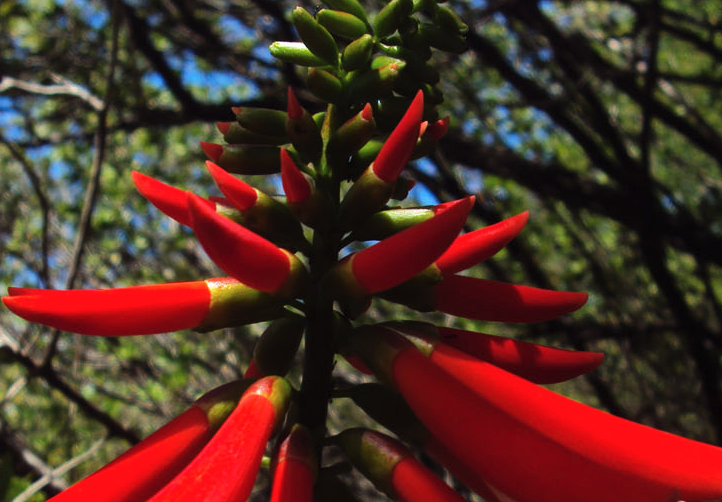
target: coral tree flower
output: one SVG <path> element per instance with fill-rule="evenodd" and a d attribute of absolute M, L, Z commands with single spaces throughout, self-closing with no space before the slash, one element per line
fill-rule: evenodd
<path fill-rule="evenodd" d="M 286 438 L 281 444 L 274 459 L 273 480 L 270 502 L 313 502 L 313 490 L 317 469 L 317 464 L 310 433 L 307 428 L 299 424 L 295 424 Z"/>
<path fill-rule="evenodd" d="M 469 469 L 488 483 L 492 490 L 519 502 L 556 502 L 560 500 L 582 500 L 591 502 L 684 500 L 697 501 L 717 499 L 722 496 L 722 475 L 717 468 L 722 460 L 722 448 L 686 439 L 625 420 L 565 398 L 496 367 L 459 352 L 451 358 L 437 358 L 432 361 L 399 335 L 387 333 L 367 333 L 353 338 L 353 343 L 377 375 L 397 388 L 417 416 L 434 436 Z"/>
<path fill-rule="evenodd" d="M 357 468 L 382 491 L 403 502 L 422 502 L 431 500 L 441 502 L 464 502 L 463 498 L 414 458 L 410 450 L 397 440 L 372 430 L 358 428 L 344 430 L 335 439 Z"/>
<path fill-rule="evenodd" d="M 88 335 L 119 336 L 153 334 L 188 329 L 204 331 L 236 324 L 245 324 L 270 318 L 276 315 L 280 306 L 278 301 L 269 295 L 249 287 L 230 277 L 197 281 L 94 290 L 50 290 L 9 287 L 9 295 L 2 298 L 3 303 L 17 315 L 27 320 L 65 331 Z"/>
<path fill-rule="evenodd" d="M 251 492 L 266 445 L 272 433 L 282 423 L 289 400 L 291 391 L 290 385 L 281 377 L 269 376 L 255 382 L 246 391 L 233 411 L 216 433 L 196 457 L 175 477 L 147 502 L 233 502 L 247 499 Z"/>
<path fill-rule="evenodd" d="M 249 380 L 228 383 L 205 394 L 183 413 L 133 447 L 109 464 L 52 498 L 52 502 L 76 502 L 84 500 L 92 500 L 96 502 L 136 502 L 145 500 L 158 491 L 185 467 L 197 455 L 234 408 L 244 390 L 251 384 Z"/>

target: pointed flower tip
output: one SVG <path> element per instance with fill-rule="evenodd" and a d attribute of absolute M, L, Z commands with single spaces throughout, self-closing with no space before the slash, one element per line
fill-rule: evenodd
<path fill-rule="evenodd" d="M 433 140 L 437 141 L 441 139 L 448 132 L 449 122 L 450 122 L 449 117 L 444 117 L 446 118 L 440 119 L 429 125 L 427 131 L 429 135 Z"/>
<path fill-rule="evenodd" d="M 404 115 L 383 146 L 372 165 L 373 170 L 377 177 L 384 181 L 390 183 L 395 181 L 410 158 L 417 141 L 421 127 L 424 99 L 423 92 L 419 91 Z"/>
<path fill-rule="evenodd" d="M 217 162 L 220 158 L 223 153 L 223 146 L 218 144 L 207 142 L 201 141 L 200 143 L 201 147 L 204 152 L 209 158 L 215 162 Z"/>
<path fill-rule="evenodd" d="M 261 291 L 273 293 L 280 292 L 286 284 L 291 272 L 291 261 L 294 257 L 267 240 L 242 226 L 221 215 L 203 203 L 203 199 L 188 191 L 187 200 L 193 230 L 202 246 L 211 259 L 224 271 L 246 285 Z"/>
<path fill-rule="evenodd" d="M 242 107 L 231 107 L 232 112 L 236 115 L 242 114 L 241 113 L 243 109 Z"/>
<path fill-rule="evenodd" d="M 473 203 L 473 196 L 469 196 L 449 204 L 444 210 L 437 213 L 430 219 L 387 238 L 355 255 L 352 262 L 353 273 L 359 285 L 369 293 L 376 293 L 393 287 L 411 278 L 423 270 L 436 260 L 452 242 L 463 226 Z"/>
<path fill-rule="evenodd" d="M 296 119 L 300 118 L 303 114 L 303 109 L 300 104 L 291 86 L 288 86 L 288 97 L 287 112 L 289 119 Z"/>
<path fill-rule="evenodd" d="M 190 221 L 187 210 L 185 192 L 137 171 L 132 171 L 132 177 L 133 181 L 138 191 L 157 208 L 162 212 L 185 226 L 190 226 Z"/>
<path fill-rule="evenodd" d="M 216 164 L 210 161 L 206 161 L 206 165 L 217 186 L 230 202 L 234 206 L 240 211 L 245 211 L 255 204 L 258 196 L 256 190 L 248 184 L 237 178 Z"/>
<path fill-rule="evenodd" d="M 311 197 L 311 186 L 309 182 L 298 168 L 286 149 L 282 148 L 280 150 L 282 185 L 289 203 L 303 203 Z"/>
<path fill-rule="evenodd" d="M 362 115 L 361 115 L 364 120 L 369 121 L 373 119 L 373 109 L 370 103 L 367 103 L 364 107 L 362 111 Z"/>
<path fill-rule="evenodd" d="M 230 127 L 230 122 L 217 122 L 216 125 L 217 129 L 223 134 L 225 135 Z"/>

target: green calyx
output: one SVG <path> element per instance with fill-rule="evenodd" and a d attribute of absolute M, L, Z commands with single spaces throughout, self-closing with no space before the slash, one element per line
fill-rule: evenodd
<path fill-rule="evenodd" d="M 327 159 L 335 165 L 345 165 L 348 161 L 349 157 L 355 153 L 365 145 L 376 132 L 376 127 L 370 106 L 366 105 L 363 110 L 359 112 L 344 123 L 330 136 L 326 149 L 326 153 Z"/>
<path fill-rule="evenodd" d="M 238 326 L 276 318 L 282 313 L 282 301 L 271 294 L 259 291 L 230 278 L 219 278 L 206 280 L 211 296 L 208 312 L 200 325 L 195 328 L 196 331 L 203 332 L 230 326 Z"/>
<path fill-rule="evenodd" d="M 353 255 L 337 263 L 326 275 L 322 281 L 322 285 L 323 289 L 328 291 L 332 297 L 336 299 L 345 315 L 352 319 L 356 318 L 367 309 L 370 303 L 370 294 L 360 286 L 353 273 L 352 266 Z"/>
<path fill-rule="evenodd" d="M 265 175 L 279 173 L 280 169 L 279 148 L 274 146 L 264 145 L 224 145 L 222 154 L 219 158 L 214 160 L 219 166 L 232 173 L 247 175 Z"/>
<path fill-rule="evenodd" d="M 286 136 L 269 135 L 259 134 L 245 128 L 236 122 L 231 122 L 223 136 L 225 142 L 232 144 L 274 145 L 277 146 L 287 143 L 291 140 Z"/>
<path fill-rule="evenodd" d="M 200 408 L 206 413 L 210 426 L 213 431 L 217 430 L 236 407 L 240 399 L 243 394 L 254 381 L 247 378 L 227 383 L 210 391 L 197 400 L 194 405 Z"/>
<path fill-rule="evenodd" d="M 382 240 L 401 231 L 426 221 L 435 215 L 431 208 L 398 208 L 384 210 L 373 214 L 361 224 L 355 228 L 349 237 L 349 240 L 365 241 L 368 240 Z"/>
<path fill-rule="evenodd" d="M 390 183 L 380 179 L 374 172 L 372 163 L 358 178 L 347 192 L 340 205 L 338 214 L 340 227 L 344 229 L 353 229 L 367 218 L 378 211 L 382 210 L 391 197 L 394 191 L 395 183 Z"/>
<path fill-rule="evenodd" d="M 348 340 L 352 352 L 359 355 L 379 380 L 388 386 L 394 388 L 393 369 L 394 360 L 401 350 L 411 346 L 410 342 L 397 333 L 377 325 L 370 325 L 356 328 Z"/>
<path fill-rule="evenodd" d="M 248 228 L 258 233 L 278 245 L 290 251 L 301 249 L 307 245 L 301 225 L 286 205 L 262 192 L 257 190 L 257 199 L 253 206 L 243 212 L 241 223 Z"/>
<path fill-rule="evenodd" d="M 436 310 L 436 295 L 434 286 L 444 278 L 436 265 L 432 264 L 423 271 L 404 283 L 391 289 L 384 291 L 379 294 L 382 298 L 393 302 L 402 304 L 421 312 L 428 312 Z"/>
<path fill-rule="evenodd" d="M 393 497 L 395 493 L 392 484 L 392 473 L 397 464 L 412 453 L 400 443 L 382 434 L 368 429 L 355 428 L 343 431 L 335 437 L 335 443 L 341 447 L 354 465 L 359 470 L 380 490 Z"/>

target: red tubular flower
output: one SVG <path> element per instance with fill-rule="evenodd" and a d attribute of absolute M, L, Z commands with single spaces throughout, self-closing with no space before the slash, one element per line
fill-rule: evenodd
<path fill-rule="evenodd" d="M 146 500 L 165 485 L 189 463 L 210 439 L 215 431 L 234 408 L 243 391 L 251 384 L 247 381 L 235 381 L 210 391 L 194 403 L 190 408 L 104 467 L 52 498 L 51 502 L 77 502 L 83 500 L 92 500 L 96 502 L 134 502 Z"/>
<path fill-rule="evenodd" d="M 422 336 L 435 346 L 435 352 L 445 353 L 451 348 L 492 364 L 535 383 L 548 384 L 565 381 L 594 370 L 603 362 L 604 353 L 566 350 L 487 334 L 445 327 L 438 327 L 430 324 L 413 322 L 408 323 L 400 322 L 385 325 L 411 336 Z"/>
<path fill-rule="evenodd" d="M 470 196 L 456 201 L 427 221 L 407 229 L 355 254 L 351 259 L 351 266 L 354 276 L 363 289 L 371 294 L 391 288 L 409 279 L 424 269 L 449 246 L 463 226 L 474 202 L 474 197 Z"/>
<path fill-rule="evenodd" d="M 300 171 L 288 153 L 286 149 L 281 148 L 280 153 L 282 182 L 283 188 L 289 203 L 294 203 L 299 204 L 307 201 L 311 196 L 312 188 L 309 182 Z"/>
<path fill-rule="evenodd" d="M 24 319 L 62 330 L 86 335 L 119 336 L 153 334 L 188 329 L 203 331 L 264 320 L 275 315 L 279 306 L 278 301 L 229 277 L 209 280 L 97 290 L 48 290 L 10 287 L 8 291 L 10 295 L 2 298 L 3 303 L 13 312 Z"/>
<path fill-rule="evenodd" d="M 405 400 L 428 429 L 448 450 L 494 489 L 519 502 L 557 502 L 561 500 L 583 500 L 587 502 L 688 500 L 695 501 L 718 499 L 722 496 L 722 475 L 717 468 L 722 460 L 722 449 L 676 436 L 619 418 L 568 399 L 489 364 L 469 366 L 471 358 L 460 356 L 442 369 L 398 335 L 364 334 L 352 340 L 370 365 L 376 365 L 375 372 L 396 385 Z"/>
<path fill-rule="evenodd" d="M 256 189 L 229 173 L 217 165 L 210 161 L 206 161 L 206 165 L 216 184 L 221 191 L 236 208 L 242 212 L 247 210 L 255 204 L 258 198 L 258 194 Z M 185 204 L 185 192 L 183 195 Z"/>
<path fill-rule="evenodd" d="M 289 294 L 296 288 L 305 271 L 303 264 L 293 255 L 251 231 L 220 215 L 206 206 L 198 196 L 188 193 L 188 206 L 192 222 L 192 227 L 199 241 L 212 260 L 225 271 L 245 284 L 259 290 L 274 293 Z"/>
<path fill-rule="evenodd" d="M 423 92 L 419 91 L 399 123 L 385 142 L 373 162 L 356 180 L 344 197 L 339 208 L 339 219 L 341 227 L 345 229 L 350 229 L 370 215 L 382 209 L 394 193 L 396 183 L 403 168 L 409 160 L 416 144 L 419 135 L 423 110 Z"/>
<path fill-rule="evenodd" d="M 295 423 L 288 436 L 282 443 L 274 460 L 275 464 L 270 502 L 313 502 L 313 490 L 317 469 L 317 464 L 310 433 L 307 428 Z"/>
<path fill-rule="evenodd" d="M 524 227 L 530 214 L 526 211 L 520 214 L 497 223 L 465 234 L 458 237 L 435 263 L 444 276 L 454 274 L 484 261 L 495 254 L 509 243 Z"/>
<path fill-rule="evenodd" d="M 408 228 L 350 256 L 330 272 L 330 280 L 337 282 L 336 290 L 342 295 L 347 294 L 363 297 L 391 288 L 408 280 L 429 266 L 451 243 L 463 226 L 475 199 L 471 196 L 451 203 L 428 220 Z"/>
<path fill-rule="evenodd" d="M 280 377 L 265 377 L 249 387 L 234 410 L 199 454 L 169 483 L 147 502 L 233 502 L 247 499 L 252 489 L 266 444 L 272 433 L 283 420 L 291 392 L 290 385 Z"/>
<path fill-rule="evenodd" d="M 548 290 L 471 277 L 452 275 L 443 279 L 434 289 L 435 300 L 434 308 L 449 314 L 472 319 L 505 322 L 539 322 L 549 320 L 578 309 L 586 303 L 588 295 L 584 293 Z"/>
<path fill-rule="evenodd" d="M 189 227 L 191 226 L 191 220 L 188 212 L 185 191 L 168 185 L 153 178 L 133 170 L 132 175 L 133 182 L 140 193 L 162 212 L 182 224 Z M 215 202 L 200 198 L 200 200 L 210 208 L 215 210 Z"/>
<path fill-rule="evenodd" d="M 416 144 L 419 135 L 424 105 L 424 96 L 422 91 L 418 91 L 414 99 L 404 115 L 387 140 L 371 166 L 375 175 L 382 180 L 391 183 L 395 181 L 408 161 Z"/>
<path fill-rule="evenodd" d="M 358 428 L 345 430 L 336 437 L 337 442 L 355 465 L 376 487 L 393 497 L 397 498 L 403 502 L 423 502 L 431 500 L 437 502 L 464 502 L 463 498 L 414 458 L 413 454 L 400 442 L 390 437 L 372 430 Z"/>

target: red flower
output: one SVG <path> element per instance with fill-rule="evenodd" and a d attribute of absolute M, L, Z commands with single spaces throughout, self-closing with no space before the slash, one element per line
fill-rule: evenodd
<path fill-rule="evenodd" d="M 253 486 L 266 444 L 271 434 L 282 422 L 289 399 L 291 389 L 288 383 L 280 377 L 265 377 L 250 386 L 236 407 L 220 428 L 196 457 L 174 478 L 149 500 L 149 502 L 171 501 L 176 502 L 233 502 L 247 499 Z"/>
<path fill-rule="evenodd" d="M 274 459 L 274 474 L 270 502 L 313 502 L 313 488 L 316 476 L 317 464 L 310 433 L 303 425 L 295 424 L 289 434 L 282 443 Z"/>

